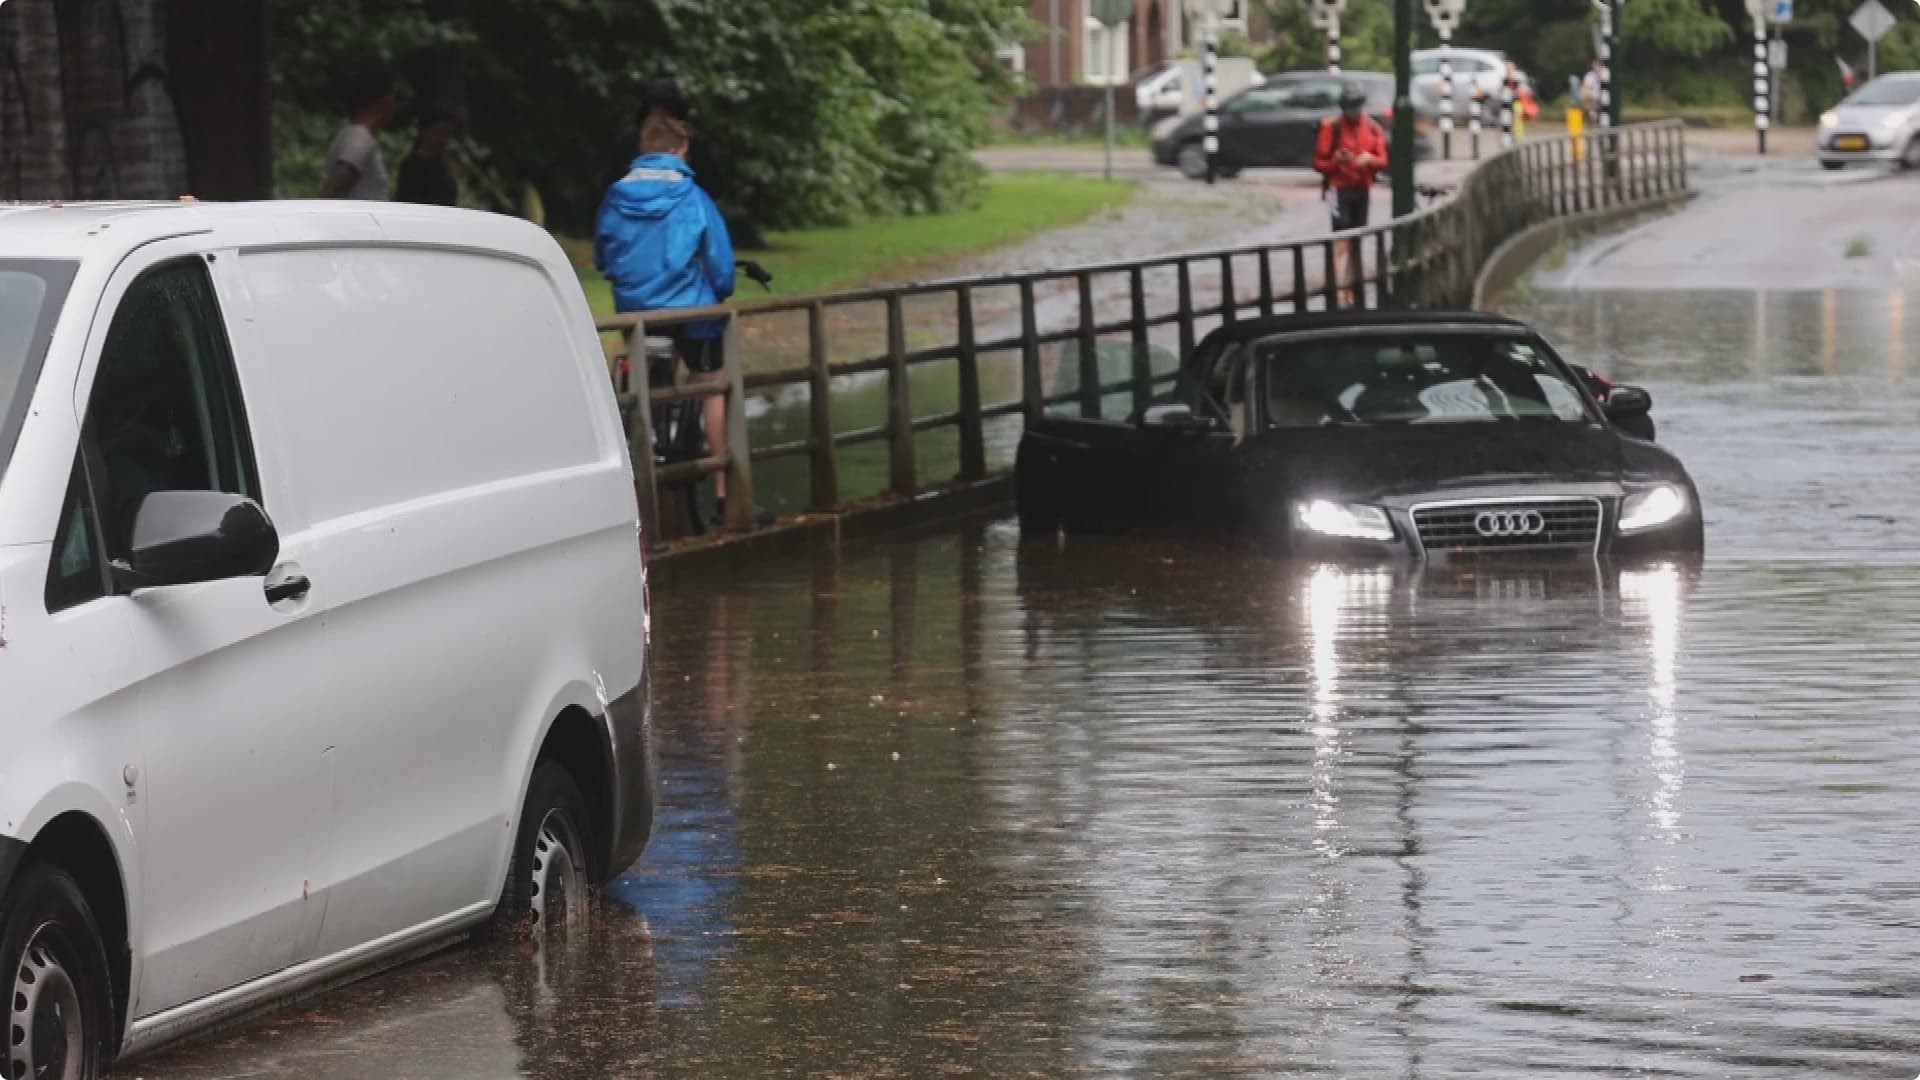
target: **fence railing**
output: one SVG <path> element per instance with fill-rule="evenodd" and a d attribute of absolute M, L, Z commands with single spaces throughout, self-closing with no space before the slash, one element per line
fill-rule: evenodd
<path fill-rule="evenodd" d="M 842 455 L 867 443 L 885 446 L 884 495 L 900 498 L 988 479 L 995 465 L 988 434 L 1017 437 L 1019 421 L 1061 406 L 1095 417 L 1115 402 L 1138 409 L 1171 380 L 1179 358 L 1216 325 L 1251 317 L 1355 307 L 1446 308 L 1470 304 L 1476 278 L 1500 245 L 1532 226 L 1588 212 L 1655 203 L 1685 191 L 1688 180 L 1682 125 L 1675 121 L 1527 141 L 1481 162 L 1446 199 L 1388 224 L 1301 240 L 1023 273 L 957 279 L 599 320 L 618 377 L 646 531 L 656 545 L 700 529 L 661 495 L 724 473 L 728 530 L 754 526 L 756 466 L 792 458 L 806 461 L 804 510 L 829 512 L 843 505 Z M 648 389 L 640 338 L 711 319 L 725 322 L 723 378 Z M 713 396 L 726 398 L 726 444 L 693 461 L 656 460 L 653 411 Z M 756 440 L 749 434 L 748 397 L 772 396 L 798 417 L 797 394 L 805 396 L 805 431 Z M 884 418 L 837 425 L 836 390 L 871 380 L 884 382 Z M 956 430 L 958 454 L 951 475 L 933 475 L 916 457 L 919 435 Z M 932 407 L 916 406 L 915 376 L 936 370 L 951 376 Z M 987 369 L 1011 392 L 989 401 Z"/>

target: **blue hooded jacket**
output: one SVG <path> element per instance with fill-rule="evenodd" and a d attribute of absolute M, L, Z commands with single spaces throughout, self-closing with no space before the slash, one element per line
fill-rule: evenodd
<path fill-rule="evenodd" d="M 692 169 L 675 154 L 653 154 L 636 157 L 627 176 L 610 187 L 598 214 L 594 247 L 595 265 L 613 284 L 616 309 L 623 312 L 706 306 L 729 299 L 735 289 L 735 261 L 727 228 L 710 197 L 695 183 Z M 687 336 L 706 340 L 720 335 L 724 323 L 711 321 L 685 326 Z"/>

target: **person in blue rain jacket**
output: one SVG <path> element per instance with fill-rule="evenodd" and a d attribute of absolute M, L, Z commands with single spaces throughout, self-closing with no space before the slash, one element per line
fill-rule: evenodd
<path fill-rule="evenodd" d="M 594 244 L 595 265 L 612 283 L 616 309 L 622 313 L 708 306 L 728 300 L 735 291 L 735 260 L 728 229 L 712 200 L 698 184 L 686 159 L 691 140 L 688 124 L 667 112 L 654 112 L 642 127 L 639 152 L 626 175 L 610 187 L 598 214 Z M 696 382 L 724 381 L 721 320 L 709 320 L 676 326 L 668 333 Z M 713 395 L 703 400 L 703 430 L 712 453 L 725 448 L 726 400 Z M 716 475 L 717 515 L 724 517 L 725 475 Z"/>

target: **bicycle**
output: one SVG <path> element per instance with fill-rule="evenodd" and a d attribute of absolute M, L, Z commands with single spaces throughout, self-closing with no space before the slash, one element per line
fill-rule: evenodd
<path fill-rule="evenodd" d="M 701 415 L 704 398 L 695 397 L 653 406 L 653 449 L 657 467 L 698 460 L 713 453 L 706 443 Z M 674 338 L 648 335 L 643 343 L 649 392 L 676 384 L 676 372 L 682 358 L 677 354 Z M 699 504 L 699 482 L 685 483 L 688 519 L 696 536 L 706 531 Z M 773 276 L 756 260 L 743 260 L 738 263 L 740 273 L 768 292 L 772 291 Z"/>

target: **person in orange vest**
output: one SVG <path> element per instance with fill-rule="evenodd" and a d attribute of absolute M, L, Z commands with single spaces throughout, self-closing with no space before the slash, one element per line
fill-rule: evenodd
<path fill-rule="evenodd" d="M 1388 149 L 1384 130 L 1365 110 L 1367 99 L 1364 92 L 1350 85 L 1340 97 L 1341 116 L 1324 119 L 1319 128 L 1314 167 L 1323 176 L 1323 191 L 1331 211 L 1333 231 L 1338 232 L 1361 228 L 1368 224 L 1372 188 L 1378 175 L 1388 168 Z M 1342 264 L 1358 263 L 1357 241 L 1347 240 L 1336 246 L 1336 277 L 1345 284 L 1350 276 Z M 1340 303 L 1351 303 L 1350 289 L 1341 289 Z"/>

